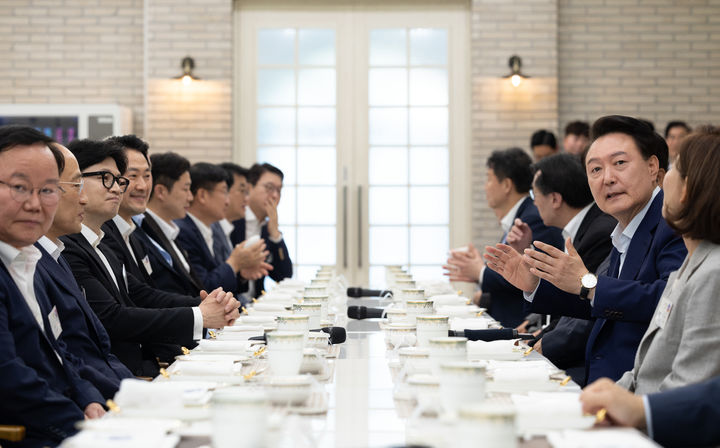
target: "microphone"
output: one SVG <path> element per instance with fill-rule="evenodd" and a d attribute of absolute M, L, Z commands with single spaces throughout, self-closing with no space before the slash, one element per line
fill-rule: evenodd
<path fill-rule="evenodd" d="M 370 308 L 363 306 L 349 306 L 347 312 L 347 316 L 350 318 L 360 320 L 368 318 L 379 318 L 383 317 L 384 312 L 384 308 Z"/>
<path fill-rule="evenodd" d="M 355 298 L 368 297 L 382 297 L 388 295 L 392 296 L 392 292 L 389 290 L 376 290 L 366 289 L 359 287 L 349 287 L 347 290 L 347 296 Z"/>
<path fill-rule="evenodd" d="M 488 342 L 490 341 L 515 339 L 519 338 L 525 340 L 530 339 L 534 339 L 533 335 L 529 333 L 518 333 L 517 329 L 506 328 L 504 329 L 492 329 L 474 330 L 468 329 L 460 331 L 455 331 L 451 330 L 448 332 L 451 337 L 456 336 L 469 338 L 468 340 L 476 341 L 478 340 Z"/>
<path fill-rule="evenodd" d="M 318 329 L 313 329 L 309 331 L 314 332 L 323 332 L 329 334 L 330 336 L 328 340 L 330 346 L 331 345 L 340 344 L 345 342 L 347 336 L 346 329 L 342 327 L 336 327 L 325 327 Z M 265 334 L 264 336 L 258 336 L 250 337 L 249 340 L 251 340 L 267 342 Z"/>

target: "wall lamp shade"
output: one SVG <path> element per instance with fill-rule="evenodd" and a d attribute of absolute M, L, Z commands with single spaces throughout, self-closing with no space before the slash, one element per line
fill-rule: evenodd
<path fill-rule="evenodd" d="M 522 80 L 531 77 L 522 73 L 522 61 L 520 57 L 516 55 L 514 55 L 509 58 L 508 64 L 511 70 L 511 73 L 503 77 L 506 78 L 510 78 L 512 83 L 514 87 L 518 87 Z"/>
<path fill-rule="evenodd" d="M 194 80 L 199 80 L 200 78 L 193 75 L 193 71 L 195 67 L 195 63 L 193 57 L 187 56 L 181 60 L 182 75 L 174 78 L 175 79 L 180 79 L 184 85 L 188 85 Z"/>

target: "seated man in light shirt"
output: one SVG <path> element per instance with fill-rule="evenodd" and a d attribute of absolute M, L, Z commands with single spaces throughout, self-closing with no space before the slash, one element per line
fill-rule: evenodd
<path fill-rule="evenodd" d="M 201 338 L 203 328 L 221 328 L 234 322 L 238 315 L 237 302 L 232 296 L 218 289 L 204 299 L 169 293 L 152 288 L 132 275 L 111 250 L 101 244 L 103 223 L 117 214 L 121 198 L 129 181 L 120 175 L 126 170 L 127 160 L 123 149 L 110 142 L 81 140 L 70 143 L 69 148 L 75 156 L 83 174 L 84 188 L 88 197 L 81 233 L 60 237 L 66 247 L 62 255 L 68 262 L 79 285 L 85 289 L 87 299 L 111 337 L 113 353 L 137 376 L 155 376 L 158 372 L 157 355 L 152 349 L 152 344 L 188 345 Z"/>
<path fill-rule="evenodd" d="M 190 169 L 192 200 L 186 216 L 181 219 L 176 219 L 175 223 L 180 229 L 177 239 L 178 245 L 188 253 L 188 260 L 206 288 L 220 287 L 237 295 L 242 291 L 237 281 L 238 273 L 246 280 L 255 280 L 265 275 L 273 267 L 264 262 L 267 252 L 262 242 L 246 249 L 244 242 L 236 245 L 229 254 L 220 253 L 217 243 L 218 235 L 213 233 L 212 225 L 223 219 L 229 202 L 228 195 L 227 175 L 224 169 L 216 165 L 201 162 L 193 165 Z"/>
<path fill-rule="evenodd" d="M 51 308 L 49 300 L 42 285 L 34 280 L 37 263 L 41 257 L 41 251 L 33 245 L 50 227 L 57 209 L 61 193 L 58 177 L 64 166 L 64 158 L 51 139 L 35 129 L 25 126 L 0 126 L 0 239 L 0 398 L 0 420 L 4 424 L 21 425 L 26 428 L 25 446 L 55 446 L 77 431 L 75 424 L 87 418 L 101 417 L 105 412 L 102 406 L 103 396 L 87 381 L 81 378 L 67 357 L 64 346 L 56 339 L 62 335 L 62 327 L 57 310 Z"/>

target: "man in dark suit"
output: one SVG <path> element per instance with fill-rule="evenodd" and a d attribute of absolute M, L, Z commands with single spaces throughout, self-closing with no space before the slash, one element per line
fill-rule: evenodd
<path fill-rule="evenodd" d="M 594 276 L 585 265 L 570 241 L 566 241 L 567 254 L 540 242 L 533 244 L 546 253 L 528 249 L 522 257 L 507 245 L 488 249 L 488 266 L 500 272 L 511 282 L 526 292 L 533 311 L 596 320 L 586 346 L 586 375 L 589 382 L 604 376 L 617 380 L 624 372 L 632 369 L 637 348 L 652 316 L 671 272 L 679 268 L 686 255 L 686 250 L 682 240 L 670 228 L 661 215 L 663 194 L 657 184 L 658 172 L 662 165 L 667 166 L 667 146 L 662 138 L 640 120 L 622 116 L 609 116 L 598 119 L 593 126 L 593 142 L 586 153 L 585 166 L 593 196 L 600 209 L 617 219 L 618 224 L 611 234 L 613 245 L 607 275 Z"/>
<path fill-rule="evenodd" d="M 87 192 L 88 202 L 81 232 L 60 238 L 67 247 L 62 256 L 67 260 L 79 285 L 85 289 L 88 301 L 111 337 L 113 353 L 137 376 L 154 376 L 158 370 L 156 355 L 151 348 L 152 343 L 185 345 L 201 338 L 203 328 L 220 328 L 237 318 L 237 301 L 219 289 L 203 300 L 196 298 L 167 293 L 150 287 L 132 275 L 114 253 L 100 243 L 103 237 L 102 224 L 117 214 L 121 197 L 129 181 L 120 175 L 125 171 L 127 162 L 123 149 L 110 142 L 80 140 L 69 144 L 83 174 L 84 188 Z"/>
<path fill-rule="evenodd" d="M 575 155 L 561 153 L 543 159 L 534 165 L 535 173 L 533 183 L 534 202 L 545 225 L 560 228 L 564 238 L 569 238 L 589 271 L 597 272 L 599 266 L 608 256 L 612 247 L 610 235 L 617 222 L 614 218 L 602 212 L 594 202 L 585 171 L 580 161 Z M 584 386 L 585 366 L 585 347 L 594 321 L 563 316 L 556 319 L 538 335 L 534 349 L 545 356 L 558 367 L 566 370 L 576 383 Z M 509 245 L 519 253 L 530 246 L 533 236 L 529 226 L 517 219 L 509 234 L 515 243 Z"/>
<path fill-rule="evenodd" d="M 715 377 L 703 382 L 647 395 L 637 395 L 607 379 L 601 379 L 587 387 L 580 396 L 584 412 L 593 414 L 602 409 L 606 409 L 608 421 L 613 425 L 634 427 L 646 431 L 649 436 L 664 447 L 717 446 L 720 442 L 720 377 Z"/>
<path fill-rule="evenodd" d="M 545 226 L 532 200 L 528 195 L 532 181 L 531 159 L 527 153 L 519 148 L 511 148 L 506 150 L 493 152 L 487 162 L 487 181 L 485 185 L 485 192 L 488 203 L 495 213 L 504 232 L 501 242 L 505 243 L 509 232 L 516 218 L 527 224 L 536 238 L 547 242 L 555 247 L 562 247 L 562 236 L 559 229 Z M 487 305 L 489 314 L 506 327 L 514 328 L 520 324 L 526 314 L 522 292 L 493 271 L 485 268 L 479 253 L 471 244 L 467 252 L 453 251 L 445 267 L 451 281 L 478 282 L 483 293 L 483 305 Z"/>
<path fill-rule="evenodd" d="M 187 254 L 175 242 L 180 230 L 173 220 L 184 218 L 192 200 L 190 170 L 190 164 L 187 159 L 175 153 L 153 154 L 150 158 L 153 183 L 147 208 L 141 219 L 137 218 L 146 238 L 141 237 L 151 265 L 151 276 L 157 287 L 166 291 L 195 296 L 205 288 L 202 282 L 187 259 Z"/>
<path fill-rule="evenodd" d="M 261 164 L 255 164 L 248 170 L 247 181 L 249 190 L 245 212 L 245 218 L 232 221 L 235 229 L 231 237 L 233 243 L 253 237 L 259 237 L 266 242 L 269 253 L 267 261 L 273 268 L 269 275 L 274 281 L 278 282 L 285 278 L 293 277 L 293 265 L 282 234 L 279 230 L 278 212 L 277 208 L 280 201 L 284 176 L 281 170 L 270 164 L 265 163 Z M 252 297 L 258 297 L 264 291 L 264 277 L 250 283 L 248 294 Z"/>
<path fill-rule="evenodd" d="M 212 225 L 224 218 L 225 210 L 228 205 L 228 193 L 227 174 L 221 167 L 207 163 L 197 163 L 190 168 L 191 188 L 193 199 L 185 217 L 174 222 L 180 229 L 177 239 L 178 244 L 188 255 L 189 262 L 207 289 L 220 287 L 235 294 L 240 293 L 241 289 L 237 279 L 239 273 L 244 279 L 255 280 L 265 275 L 273 267 L 264 262 L 267 252 L 263 241 L 247 249 L 242 243 L 235 246 L 227 257 L 215 250 Z"/>
<path fill-rule="evenodd" d="M 83 191 L 82 177 L 76 160 L 70 151 L 60 145 L 56 145 L 63 153 L 65 166 L 60 176 L 60 185 L 62 192 L 57 213 L 49 230 L 35 245 L 41 250 L 42 257 L 38 263 L 36 274 L 44 285 L 50 302 L 57 310 L 63 329 L 59 340 L 65 344 L 81 377 L 91 382 L 102 394 L 105 399 L 112 398 L 119 388 L 120 380 L 134 376 L 111 351 L 110 339 L 104 327 L 90 307 L 75 280 L 68 264 L 60 255 L 64 247 L 59 236 L 78 232 L 81 228 L 82 218 L 87 197 Z"/>
<path fill-rule="evenodd" d="M 52 144 L 52 140 L 33 128 L 22 126 L 0 127 L 0 205 L 0 273 L 0 398 L 0 420 L 3 424 L 22 425 L 27 428 L 25 446 L 55 446 L 65 438 L 75 433 L 75 423 L 86 418 L 97 418 L 104 414 L 102 395 L 89 383 L 81 378 L 67 357 L 64 347 L 57 339 L 64 332 L 56 309 L 52 308 L 42 284 L 36 281 L 35 270 L 42 253 L 33 245 L 50 227 L 60 199 L 59 175 L 64 165 L 62 154 Z"/>

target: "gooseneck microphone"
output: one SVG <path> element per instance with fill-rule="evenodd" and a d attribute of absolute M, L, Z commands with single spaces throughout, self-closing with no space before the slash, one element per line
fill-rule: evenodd
<path fill-rule="evenodd" d="M 359 287 L 349 287 L 347 290 L 347 296 L 355 298 L 368 297 L 379 297 L 392 296 L 392 291 L 388 290 L 378 290 L 366 289 Z"/>
<path fill-rule="evenodd" d="M 370 308 L 363 306 L 349 306 L 347 312 L 347 316 L 350 318 L 360 320 L 368 318 L 382 318 L 385 312 L 384 308 Z"/>
<path fill-rule="evenodd" d="M 529 333 L 518 333 L 517 329 L 506 328 L 504 329 L 489 329 L 473 330 L 469 329 L 458 331 L 449 330 L 448 335 L 452 337 L 465 337 L 472 341 L 479 341 L 477 340 L 488 342 L 490 341 L 515 339 L 519 338 L 525 340 L 530 339 L 534 339 L 533 335 Z"/>

